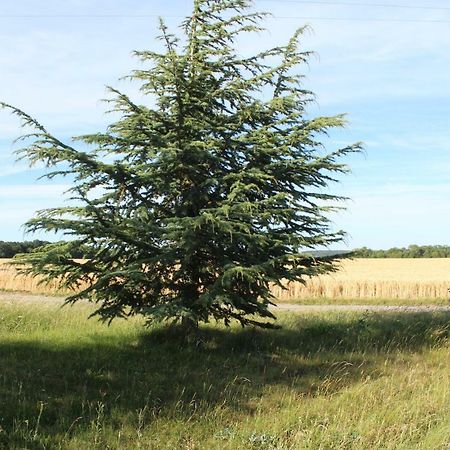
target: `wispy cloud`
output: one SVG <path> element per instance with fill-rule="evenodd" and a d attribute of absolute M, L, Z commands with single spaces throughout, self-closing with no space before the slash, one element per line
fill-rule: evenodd
<path fill-rule="evenodd" d="M 450 142 L 448 128 L 450 109 L 450 52 L 450 29 L 447 24 L 392 23 L 301 19 L 267 20 L 268 32 L 238 41 L 238 52 L 248 54 L 286 42 L 296 28 L 308 22 L 314 30 L 303 35 L 304 50 L 316 50 L 318 57 L 312 57 L 309 66 L 303 66 L 305 87 L 318 94 L 318 107 L 312 107 L 311 113 L 327 115 L 349 111 L 350 127 L 330 137 L 330 148 L 361 139 L 367 142 L 367 155 L 350 158 L 354 173 L 332 188 L 335 192 L 352 197 L 348 211 L 336 216 L 336 227 L 347 229 L 351 235 L 350 246 L 371 245 L 381 247 L 414 243 L 448 243 L 449 197 Z M 130 54 L 132 49 L 156 48 L 156 18 L 91 18 L 40 19 L 16 19 L 1 23 L 0 40 L 4 43 L 0 48 L 0 98 L 24 109 L 36 117 L 52 131 L 64 138 L 103 128 L 111 118 L 104 116 L 105 105 L 98 100 L 106 96 L 104 85 L 111 84 L 136 95 L 136 89 L 128 83 L 115 81 L 139 64 Z M 25 165 L 14 165 L 10 140 L 20 134 L 17 118 L 0 111 L 0 203 L 4 212 L 0 226 L 0 238 L 20 233 L 20 224 L 33 215 L 34 210 L 62 203 L 61 192 L 68 186 L 32 184 L 36 173 L 28 172 Z M 112 13 L 178 15 L 190 11 L 191 0 L 161 1 L 78 0 L 37 2 L 30 0 L 2 4 L 4 14 L 79 14 Z M 278 16 L 402 19 L 442 19 L 442 11 L 395 10 L 388 8 L 296 4 L 284 2 L 256 2 L 257 8 L 268 10 Z M 169 24 L 175 32 L 180 19 L 168 19 Z M 11 179 L 16 173 L 18 180 L 12 185 Z"/>

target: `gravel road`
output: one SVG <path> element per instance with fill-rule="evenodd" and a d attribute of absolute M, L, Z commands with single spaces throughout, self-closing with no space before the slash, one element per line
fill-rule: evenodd
<path fill-rule="evenodd" d="M 417 306 L 399 306 L 377 305 L 304 305 L 283 303 L 277 306 L 276 310 L 298 312 L 313 312 L 336 311 L 364 311 L 387 312 L 431 312 L 446 312 L 450 313 L 450 306 L 427 305 Z"/>
<path fill-rule="evenodd" d="M 386 312 L 446 312 L 450 313 L 450 306 L 439 306 L 435 305 L 423 306 L 398 306 L 376 305 L 304 305 L 285 303 L 277 305 L 276 311 L 288 311 L 301 313 L 314 312 L 337 311 L 363 311 Z M 0 292 L 0 303 L 10 305 L 27 303 L 40 304 L 48 306 L 61 306 L 64 300 L 63 297 L 39 295 L 15 292 Z"/>

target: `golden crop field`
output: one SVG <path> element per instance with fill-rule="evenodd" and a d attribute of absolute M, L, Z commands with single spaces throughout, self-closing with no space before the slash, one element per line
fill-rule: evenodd
<path fill-rule="evenodd" d="M 58 291 L 56 282 L 48 285 L 39 285 L 39 279 L 34 277 L 19 275 L 15 267 L 10 264 L 10 259 L 0 259 L 0 290 L 29 292 L 39 294 L 47 294 L 54 295 L 59 293 L 62 294 L 68 293 L 63 291 Z"/>
<path fill-rule="evenodd" d="M 450 288 L 450 258 L 426 258 L 420 259 L 391 258 L 387 259 L 358 259 L 342 261 L 338 272 L 313 278 L 307 281 L 305 285 L 298 283 L 292 283 L 286 291 L 274 287 L 274 293 L 280 300 L 285 301 L 316 298 L 345 299 L 402 299 L 406 300 L 421 299 L 446 299 L 450 297 L 448 289 Z"/>
<path fill-rule="evenodd" d="M 358 259 L 342 261 L 340 270 L 332 274 L 316 277 L 307 281 L 305 285 L 294 283 L 288 286 L 288 290 L 282 290 L 276 286 L 273 290 L 275 296 L 282 301 L 290 301 L 306 299 L 401 299 L 405 300 L 424 299 L 445 299 L 450 298 L 450 259 L 434 259 Z M 16 269 L 9 264 L 9 260 L 0 260 L 0 290 L 21 291 L 43 294 L 57 294 L 56 283 L 47 286 L 38 284 L 39 279 L 17 275 Z"/>

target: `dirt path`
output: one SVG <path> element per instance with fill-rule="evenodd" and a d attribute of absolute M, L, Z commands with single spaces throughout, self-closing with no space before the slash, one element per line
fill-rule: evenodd
<path fill-rule="evenodd" d="M 288 311 L 301 313 L 335 311 L 363 311 L 386 312 L 446 312 L 450 313 L 450 306 L 439 306 L 435 305 L 423 306 L 399 306 L 377 305 L 304 305 L 286 303 L 282 303 L 277 306 L 276 311 Z M 62 305 L 64 301 L 64 297 L 40 295 L 36 294 L 31 294 L 19 292 L 0 292 L 0 303 L 10 305 L 27 303 L 40 304 L 48 306 L 58 306 Z"/>
<path fill-rule="evenodd" d="M 446 312 L 450 313 L 450 306 L 427 305 L 415 306 L 408 306 L 404 305 L 400 306 L 384 305 L 304 305 L 284 303 L 277 306 L 276 310 L 296 312 L 300 313 L 303 312 L 314 312 L 337 311 L 363 311 L 386 312 Z"/>
<path fill-rule="evenodd" d="M 10 302 L 33 302 L 60 303 L 64 301 L 64 297 L 34 294 L 23 292 L 16 292 L 0 291 L 0 303 L 5 301 Z"/>

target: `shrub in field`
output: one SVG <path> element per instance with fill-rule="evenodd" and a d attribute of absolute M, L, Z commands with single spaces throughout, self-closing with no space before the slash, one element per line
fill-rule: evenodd
<path fill-rule="evenodd" d="M 270 326 L 273 315 L 268 308 L 271 301 L 270 283 L 281 284 L 281 280 L 302 281 L 305 277 L 332 270 L 331 259 L 307 257 L 303 250 L 340 242 L 344 233 L 330 231 L 328 214 L 342 197 L 323 193 L 323 189 L 348 167 L 339 160 L 349 153 L 360 150 L 359 143 L 328 153 L 323 148 L 319 135 L 346 122 L 343 116 L 306 118 L 306 108 L 314 96 L 303 88 L 298 66 L 308 59 L 309 53 L 301 50 L 299 43 L 303 29 L 299 29 L 287 44 L 248 57 L 238 56 L 235 40 L 244 33 L 258 33 L 263 14 L 250 12 L 248 0 L 195 0 L 192 15 L 182 24 L 183 40 L 172 34 L 161 20 L 160 30 L 165 52 L 147 51 L 135 52 L 144 65 L 129 76 L 139 83 L 148 102 L 139 105 L 121 91 L 111 88 L 113 109 L 122 116 L 104 132 L 78 137 L 73 145 L 61 142 L 30 116 L 17 108 L 4 104 L 35 130 L 30 136 L 32 140 L 19 154 L 33 163 L 42 162 L 53 169 L 46 176 L 71 175 L 75 181 L 71 190 L 73 206 L 44 210 L 26 224 L 29 231 L 56 231 L 72 237 L 72 241 L 48 245 L 20 262 L 31 263 L 28 273 L 44 276 L 47 280 L 60 279 L 64 288 L 87 286 L 68 298 L 69 303 L 86 297 L 98 303 L 97 313 L 105 320 L 142 313 L 149 319 L 182 321 L 189 329 L 212 318 L 227 324 L 234 318 L 244 325 Z M 70 255 L 81 246 L 89 249 L 87 261 L 74 261 Z M 76 141 L 90 145 L 91 151 L 76 150 Z"/>

